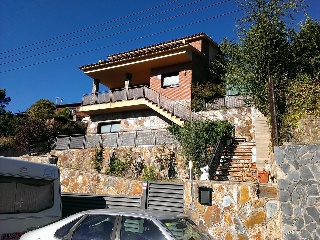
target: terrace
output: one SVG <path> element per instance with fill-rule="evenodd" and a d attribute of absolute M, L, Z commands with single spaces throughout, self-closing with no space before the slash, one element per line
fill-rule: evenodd
<path fill-rule="evenodd" d="M 79 110 L 88 114 L 98 114 L 114 112 L 121 111 L 140 110 L 147 109 L 153 109 L 158 112 L 165 113 L 174 116 L 183 120 L 190 120 L 197 116 L 192 112 L 190 107 L 183 104 L 179 101 L 172 100 L 162 95 L 146 86 L 138 86 L 127 88 L 109 90 L 108 92 L 96 93 L 87 94 L 83 96 L 82 101 L 82 105 Z"/>
<path fill-rule="evenodd" d="M 164 111 L 171 115 L 179 118 L 184 121 L 198 118 L 198 114 L 191 111 L 190 102 L 183 102 L 170 99 L 154 90 L 142 85 L 132 87 L 110 90 L 106 92 L 94 93 L 84 95 L 82 99 L 82 105 L 79 110 L 88 114 L 98 114 L 123 111 L 138 110 L 148 109 L 151 108 L 158 112 L 160 111 Z M 212 103 L 206 104 L 208 109 L 213 110 L 224 108 L 229 108 L 242 107 L 246 105 L 242 97 L 240 96 L 228 96 L 215 99 Z"/>

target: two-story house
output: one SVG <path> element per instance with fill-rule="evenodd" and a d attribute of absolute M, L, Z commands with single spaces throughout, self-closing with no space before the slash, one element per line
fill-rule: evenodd
<path fill-rule="evenodd" d="M 183 125 L 184 121 L 193 119 L 201 116 L 191 111 L 192 91 L 192 85 L 203 80 L 207 77 L 207 69 L 219 50 L 218 45 L 204 33 L 193 35 L 153 45 L 129 51 L 111 55 L 105 60 L 79 67 L 81 71 L 92 79 L 92 89 L 91 93 L 84 95 L 79 111 L 89 116 L 85 148 L 101 146 L 110 148 L 125 147 L 132 147 L 153 146 L 173 143 L 173 138 L 166 129 L 173 123 Z M 220 118 L 224 120 L 232 120 L 236 128 L 236 136 L 255 143 L 252 132 L 256 130 L 257 126 L 251 126 L 253 117 L 252 111 L 241 109 L 230 113 L 240 115 L 240 120 L 226 112 L 219 112 Z M 251 161 L 251 154 L 255 155 L 254 145 L 250 145 L 248 149 L 249 154 L 248 161 Z M 98 92 L 101 84 L 110 89 L 105 92 Z M 267 150 L 268 144 L 260 140 L 260 145 Z M 263 164 L 266 154 L 258 160 Z M 215 119 L 219 117 L 208 114 L 209 118 Z M 224 104 L 231 99 L 227 98 L 223 100 Z M 239 106 L 244 106 L 241 100 Z M 235 102 L 239 104 L 239 99 Z M 75 143 L 80 142 L 75 139 Z"/>
<path fill-rule="evenodd" d="M 101 60 L 96 63 L 79 67 L 83 72 L 91 78 L 93 82 L 92 93 L 84 96 L 82 100 L 82 105 L 79 110 L 90 115 L 90 123 L 88 129 L 88 134 L 101 134 L 109 131 L 113 132 L 122 131 L 163 129 L 173 122 L 182 125 L 184 120 L 191 117 L 190 107 L 192 91 L 192 84 L 206 77 L 206 70 L 218 51 L 218 45 L 210 38 L 206 34 L 202 33 L 129 51 L 108 56 L 108 60 Z M 104 93 L 99 93 L 99 87 L 100 83 L 106 86 L 111 90 Z"/>

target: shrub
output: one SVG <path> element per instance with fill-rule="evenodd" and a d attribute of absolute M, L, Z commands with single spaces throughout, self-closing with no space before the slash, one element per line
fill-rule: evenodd
<path fill-rule="evenodd" d="M 219 140 L 228 139 L 232 136 L 234 127 L 230 123 L 226 121 L 197 120 L 196 121 L 188 122 L 182 127 L 177 125 L 173 125 L 169 127 L 169 131 L 176 137 L 182 147 L 182 153 L 186 159 L 186 163 L 187 165 L 190 159 L 193 163 L 195 174 L 200 174 L 200 168 L 204 166 L 209 164 L 216 144 Z"/>
<path fill-rule="evenodd" d="M 94 160 L 94 169 L 99 173 L 100 173 L 102 169 L 103 159 L 103 148 L 96 148 L 94 157 L 93 162 Z"/>

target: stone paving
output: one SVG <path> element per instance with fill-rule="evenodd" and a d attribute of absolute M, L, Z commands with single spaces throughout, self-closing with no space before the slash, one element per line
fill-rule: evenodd
<path fill-rule="evenodd" d="M 320 175 L 320 144 L 314 144 L 312 145 L 293 145 L 278 147 L 275 148 L 275 158 L 278 169 L 277 170 L 278 176 L 277 176 L 279 191 L 279 199 L 281 204 L 283 231 L 283 239 L 287 240 L 304 239 L 320 239 L 320 197 L 319 193 L 320 189 L 319 185 Z"/>

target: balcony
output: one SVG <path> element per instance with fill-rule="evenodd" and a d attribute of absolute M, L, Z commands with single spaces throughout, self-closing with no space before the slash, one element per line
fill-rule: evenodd
<path fill-rule="evenodd" d="M 192 113 L 190 108 L 182 104 L 178 101 L 171 100 L 155 91 L 145 86 L 140 85 L 126 89 L 114 89 L 107 92 L 98 93 L 94 94 L 88 94 L 83 96 L 82 105 L 79 110 L 88 114 L 100 114 L 121 111 L 138 110 L 151 108 L 159 112 L 164 111 L 168 114 L 179 118 L 184 120 L 188 120 L 192 117 Z"/>
<path fill-rule="evenodd" d="M 105 92 L 93 94 L 88 94 L 83 96 L 82 102 L 82 106 L 97 104 L 107 103 L 123 101 L 130 100 L 134 100 L 138 99 L 143 98 L 145 97 L 144 90 L 144 86 L 137 86 L 127 89 L 129 90 L 123 89 L 116 89 Z"/>

